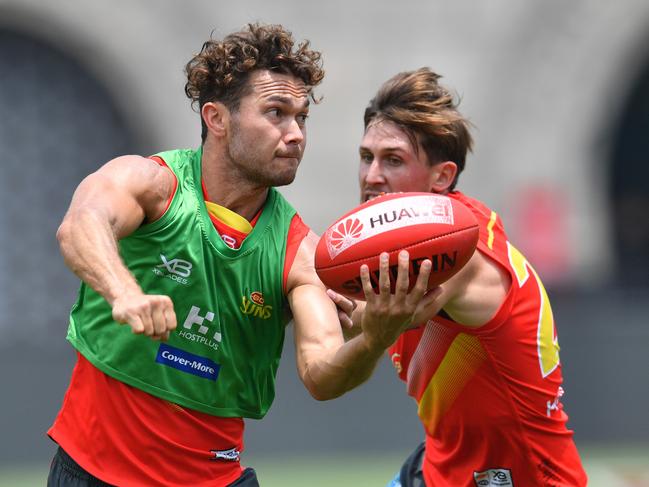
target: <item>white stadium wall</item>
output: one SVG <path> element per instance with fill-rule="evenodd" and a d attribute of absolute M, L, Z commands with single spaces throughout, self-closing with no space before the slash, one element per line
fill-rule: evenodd
<path fill-rule="evenodd" d="M 362 132 L 362 110 L 380 83 L 395 72 L 427 65 L 444 75 L 444 81 L 461 95 L 463 112 L 475 123 L 476 145 L 459 188 L 484 199 L 502 215 L 514 239 L 521 237 L 521 247 L 536 245 L 533 235 L 549 231 L 563 232 L 556 242 L 566 267 L 555 279 L 580 284 L 596 284 L 607 277 L 611 262 L 607 201 L 602 169 L 606 164 L 606 141 L 598 140 L 608 129 L 624 98 L 618 95 L 633 81 L 649 24 L 649 3 L 639 0 L 616 2 L 488 2 L 411 2 L 406 6 L 392 2 L 330 2 L 309 6 L 304 2 L 290 1 L 271 6 L 265 2 L 152 1 L 136 0 L 89 2 L 79 1 L 1 0 L 0 23 L 20 28 L 74 55 L 105 82 L 145 152 L 199 144 L 199 122 L 183 93 L 183 66 L 213 30 L 218 37 L 254 20 L 286 24 L 298 38 L 310 38 L 314 47 L 323 50 L 327 77 L 317 92 L 325 96 L 322 104 L 313 108 L 309 124 L 309 145 L 296 184 L 283 190 L 317 232 L 357 202 L 356 185 L 357 146 Z M 547 209 L 549 217 L 561 220 L 555 225 L 517 227 L 528 215 L 517 212 L 529 193 L 554 196 L 562 203 Z"/>

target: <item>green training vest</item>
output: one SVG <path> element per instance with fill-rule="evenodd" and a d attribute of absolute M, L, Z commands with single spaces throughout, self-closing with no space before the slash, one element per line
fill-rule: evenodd
<path fill-rule="evenodd" d="M 210 220 L 203 199 L 201 184 L 201 149 L 169 151 L 158 154 L 174 172 L 178 181 L 177 189 L 169 208 L 159 220 L 143 226 L 119 242 L 121 257 L 146 294 L 167 294 L 173 300 L 178 326 L 165 343 L 132 333 L 129 326 L 115 323 L 109 303 L 83 282 L 77 300 L 71 311 L 68 341 L 96 367 L 111 377 L 168 401 L 217 416 L 261 418 L 266 414 L 274 398 L 275 378 L 280 359 L 286 323 L 291 319 L 282 283 L 288 230 L 295 211 L 274 188 L 270 188 L 267 200 L 257 223 L 238 251 L 225 245 Z"/>

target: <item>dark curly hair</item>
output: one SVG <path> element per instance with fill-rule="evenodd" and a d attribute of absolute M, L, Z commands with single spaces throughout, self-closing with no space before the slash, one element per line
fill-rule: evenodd
<path fill-rule="evenodd" d="M 399 73 L 384 83 L 366 108 L 364 116 L 365 131 L 373 123 L 385 120 L 395 123 L 409 136 L 416 149 L 420 143 L 426 154 L 431 165 L 444 161 L 454 161 L 458 168 L 457 175 L 449 189 L 453 190 L 464 167 L 467 153 L 472 150 L 473 141 L 470 132 L 470 123 L 457 109 L 459 103 L 447 88 L 437 82 L 442 77 L 425 67 L 414 71 Z"/>
<path fill-rule="evenodd" d="M 200 52 L 193 57 L 185 66 L 187 81 L 185 85 L 185 93 L 192 101 L 192 106 L 200 111 L 205 103 L 215 101 L 221 102 L 232 111 L 238 110 L 241 98 L 248 94 L 250 87 L 247 82 L 251 73 L 257 70 L 270 70 L 295 76 L 304 82 L 313 101 L 317 103 L 312 90 L 324 77 L 320 52 L 309 49 L 309 41 L 304 41 L 294 48 L 295 42 L 290 32 L 280 25 L 268 25 L 256 23 L 248 25 L 240 31 L 228 35 L 221 41 L 211 39 L 204 43 Z M 204 143 L 207 133 L 207 127 L 202 119 L 202 131 L 201 138 Z"/>

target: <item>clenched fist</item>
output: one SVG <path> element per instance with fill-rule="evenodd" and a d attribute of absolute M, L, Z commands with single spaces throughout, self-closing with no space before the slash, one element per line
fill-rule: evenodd
<path fill-rule="evenodd" d="M 167 340 L 171 331 L 177 327 L 177 321 L 172 301 L 168 296 L 162 295 L 130 294 L 116 299 L 113 303 L 112 310 L 113 319 L 120 324 L 128 324 L 134 334 L 143 334 L 157 340 Z"/>

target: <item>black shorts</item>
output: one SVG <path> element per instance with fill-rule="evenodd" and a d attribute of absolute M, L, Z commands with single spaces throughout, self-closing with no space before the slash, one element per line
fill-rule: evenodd
<path fill-rule="evenodd" d="M 422 442 L 410 455 L 405 461 L 401 468 L 399 477 L 402 487 L 426 487 L 424 482 L 422 468 L 423 459 L 425 451 L 425 443 Z"/>
<path fill-rule="evenodd" d="M 75 462 L 63 449 L 59 447 L 52 461 L 47 483 L 47 487 L 115 487 L 102 481 L 86 471 Z M 239 479 L 225 487 L 260 487 L 254 469 L 246 467 Z"/>

